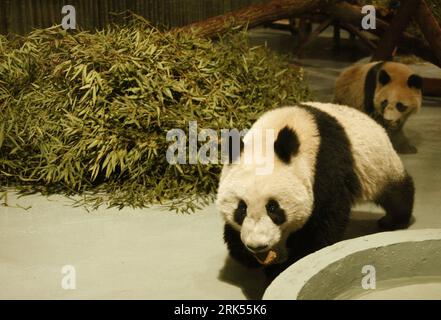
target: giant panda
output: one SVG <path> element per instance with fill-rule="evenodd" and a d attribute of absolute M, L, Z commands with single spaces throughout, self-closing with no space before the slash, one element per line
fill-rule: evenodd
<path fill-rule="evenodd" d="M 422 88 L 422 78 L 412 72 L 410 68 L 403 64 L 394 62 L 386 62 L 383 61 L 364 64 L 357 64 L 350 67 L 343 71 L 336 81 L 334 95 L 334 103 L 347 105 L 353 107 L 366 113 L 376 120 L 386 129 L 395 148 L 400 153 L 416 153 L 417 149 L 409 143 L 408 139 L 403 135 L 403 127 L 409 116 L 419 111 L 421 107 L 422 99 L 421 86 Z"/>
<path fill-rule="evenodd" d="M 342 239 L 349 217 L 352 205 L 361 200 L 372 201 L 383 208 L 387 214 L 377 222 L 382 229 L 391 230 L 408 226 L 412 214 L 414 198 L 414 186 L 412 178 L 408 175 L 383 128 L 365 114 L 346 106 L 313 102 L 295 106 L 281 107 L 264 113 L 254 124 L 244 138 L 239 151 L 230 154 L 230 161 L 224 165 L 221 173 L 216 201 L 217 207 L 224 219 L 224 238 L 231 257 L 248 267 L 263 267 L 271 279 L 297 259 Z M 273 155 L 273 169 L 265 174 L 257 174 L 256 168 L 263 165 L 261 161 L 244 161 L 244 154 L 254 147 L 264 150 L 256 141 L 265 144 L 265 134 L 251 136 L 250 132 L 265 132 L 273 129 L 273 142 L 267 150 Z M 268 260 L 271 253 L 275 256 Z"/>

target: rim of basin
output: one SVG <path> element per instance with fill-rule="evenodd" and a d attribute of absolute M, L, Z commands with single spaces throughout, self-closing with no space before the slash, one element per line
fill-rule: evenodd
<path fill-rule="evenodd" d="M 405 243 L 416 243 L 431 240 L 441 240 L 441 229 L 419 229 L 417 230 L 404 230 L 378 233 L 365 236 L 342 241 L 317 251 L 301 259 L 289 267 L 278 276 L 269 286 L 266 290 L 263 299 L 294 299 L 301 298 L 302 291 L 312 278 L 332 265 L 354 254 L 375 249 L 383 248 Z"/>

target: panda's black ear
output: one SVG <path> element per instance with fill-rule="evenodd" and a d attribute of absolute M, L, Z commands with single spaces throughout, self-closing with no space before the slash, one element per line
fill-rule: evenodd
<path fill-rule="evenodd" d="M 408 79 L 407 83 L 410 88 L 422 89 L 422 83 L 423 81 L 421 77 L 417 75 L 413 74 Z"/>
<path fill-rule="evenodd" d="M 380 84 L 384 86 L 384 85 L 388 84 L 391 80 L 391 78 L 389 74 L 384 70 L 381 70 L 379 73 L 379 77 L 378 77 Z"/>
<path fill-rule="evenodd" d="M 279 132 L 277 138 L 274 143 L 274 149 L 275 153 L 279 159 L 288 164 L 290 163 L 291 157 L 297 154 L 300 144 L 298 138 L 296 134 L 292 129 L 286 126 L 281 130 Z"/>

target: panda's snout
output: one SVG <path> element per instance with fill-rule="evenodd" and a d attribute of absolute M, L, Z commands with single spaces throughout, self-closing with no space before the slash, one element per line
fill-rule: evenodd
<path fill-rule="evenodd" d="M 242 225 L 240 236 L 241 236 L 241 240 L 245 248 L 251 253 L 256 256 L 265 254 L 271 249 L 277 244 L 278 244 L 281 238 L 281 231 L 279 227 L 273 223 L 271 219 L 267 215 L 263 215 L 257 218 L 250 217 L 246 217 Z"/>

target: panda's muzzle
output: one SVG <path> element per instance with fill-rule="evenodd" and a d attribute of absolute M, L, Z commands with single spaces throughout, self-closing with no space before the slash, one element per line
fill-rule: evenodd
<path fill-rule="evenodd" d="M 270 250 L 258 252 L 254 254 L 255 257 L 259 263 L 265 266 L 275 263 L 277 260 L 278 255 L 277 254 L 275 250 L 270 249 Z"/>
<path fill-rule="evenodd" d="M 277 258 L 277 254 L 274 250 L 270 249 L 268 245 L 264 245 L 256 246 L 246 245 L 249 250 L 254 256 L 260 264 L 265 265 L 269 265 L 275 262 Z"/>

